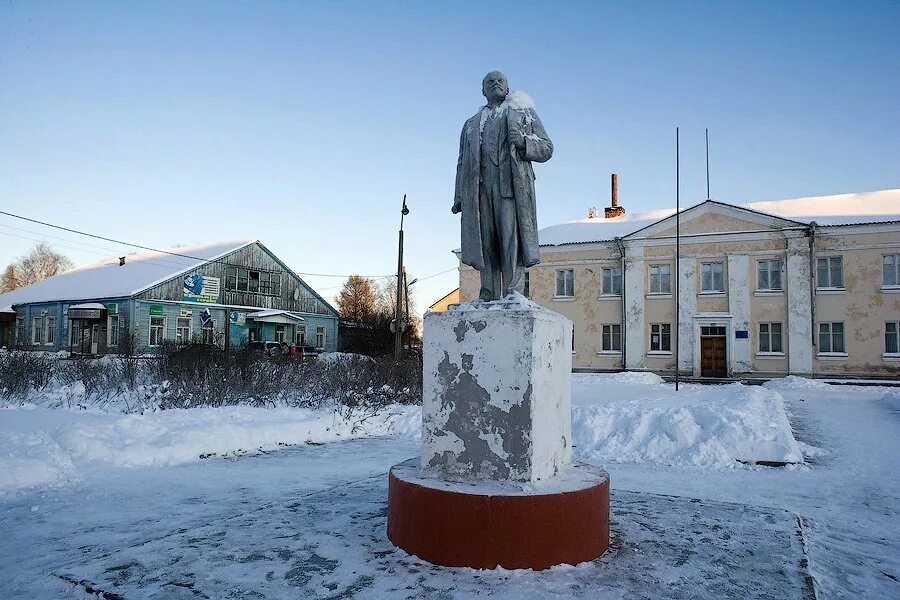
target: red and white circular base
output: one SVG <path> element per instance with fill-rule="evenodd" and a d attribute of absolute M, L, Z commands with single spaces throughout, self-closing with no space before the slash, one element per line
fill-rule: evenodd
<path fill-rule="evenodd" d="M 413 459 L 392 467 L 389 476 L 388 505 L 388 537 L 396 546 L 433 564 L 488 569 L 499 567 L 510 569 L 544 569 L 557 564 L 576 564 L 600 557 L 609 547 L 609 476 L 604 470 L 590 465 L 576 464 L 550 480 L 535 483 L 455 482 L 421 476 L 419 460 Z"/>

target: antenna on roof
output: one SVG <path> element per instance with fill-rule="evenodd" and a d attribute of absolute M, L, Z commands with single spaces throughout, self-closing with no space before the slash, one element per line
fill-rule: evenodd
<path fill-rule="evenodd" d="M 705 131 L 706 143 L 706 171 L 707 193 L 707 200 L 711 199 L 710 192 L 709 164 L 709 152 L 708 131 L 708 127 Z"/>

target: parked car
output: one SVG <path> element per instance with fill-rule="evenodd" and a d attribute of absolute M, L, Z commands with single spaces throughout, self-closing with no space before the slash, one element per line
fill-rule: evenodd
<path fill-rule="evenodd" d="M 297 347 L 297 355 L 304 357 L 318 356 L 322 352 L 317 348 L 310 345 L 301 345 Z"/>
<path fill-rule="evenodd" d="M 254 341 L 248 343 L 247 348 L 248 351 L 263 352 L 270 356 L 278 356 L 282 354 L 281 343 L 274 341 Z"/>

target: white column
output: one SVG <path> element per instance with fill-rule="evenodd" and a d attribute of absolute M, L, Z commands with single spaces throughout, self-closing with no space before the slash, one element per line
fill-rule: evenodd
<path fill-rule="evenodd" d="M 624 276 L 625 298 L 625 340 L 626 344 L 625 353 L 626 369 L 644 369 L 646 331 L 644 319 L 645 285 L 645 265 L 643 257 L 643 247 L 627 245 L 625 249 L 626 255 L 626 263 Z"/>
<path fill-rule="evenodd" d="M 787 325 L 788 339 L 788 369 L 791 374 L 808 374 L 812 372 L 812 336 L 809 262 L 810 258 L 809 243 L 807 237 L 792 237 L 787 239 L 787 257 L 786 266 L 788 321 Z"/>
<path fill-rule="evenodd" d="M 749 298 L 750 294 L 749 256 L 741 254 L 728 254 L 728 299 L 729 311 L 732 316 L 732 324 L 734 331 L 748 331 L 746 338 L 737 338 L 734 332 L 729 332 L 731 339 L 732 356 L 730 360 L 732 371 L 736 373 L 742 373 L 750 371 L 751 342 L 749 334 L 750 320 Z"/>
<path fill-rule="evenodd" d="M 697 305 L 696 280 L 696 273 L 697 259 L 691 258 L 680 258 L 680 277 L 678 281 L 677 290 L 679 297 L 679 326 L 677 334 L 679 357 L 679 363 L 678 367 L 680 371 L 693 371 L 693 359 L 695 339 L 694 330 L 694 317 Z"/>

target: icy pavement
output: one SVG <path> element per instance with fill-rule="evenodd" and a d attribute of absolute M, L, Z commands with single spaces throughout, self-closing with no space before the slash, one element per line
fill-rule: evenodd
<path fill-rule="evenodd" d="M 136 598 L 510 598 L 900 598 L 900 469 L 900 417 L 896 397 L 879 388 L 849 388 L 791 382 L 780 388 L 797 437 L 811 464 L 777 469 L 759 467 L 726 469 L 620 463 L 604 465 L 611 474 L 613 550 L 596 562 L 537 573 L 526 571 L 479 571 L 435 567 L 395 549 L 385 537 L 386 472 L 389 466 L 417 454 L 418 443 L 408 437 L 379 438 L 299 447 L 236 459 L 209 459 L 176 466 L 118 469 L 100 465 L 82 469 L 79 480 L 62 488 L 12 494 L 0 502 L 0 598 L 77 598 L 105 592 L 107 597 Z"/>
<path fill-rule="evenodd" d="M 41 500 L 25 496 L 5 507 L 0 525 L 8 536 L 0 555 L 0 563 L 14 571 L 3 578 L 8 597 L 64 596 L 73 589 L 131 598 L 464 598 L 490 595 L 495 598 L 652 598 L 663 585 L 671 598 L 806 598 L 802 542 L 795 516 L 788 511 L 617 490 L 612 494 L 613 550 L 600 560 L 575 567 L 556 568 L 548 572 L 510 571 L 483 572 L 435 567 L 394 548 L 385 536 L 386 469 L 417 450 L 413 443 L 395 439 L 376 439 L 297 448 L 282 452 L 167 469 L 106 474 L 69 493 L 49 494 Z"/>

